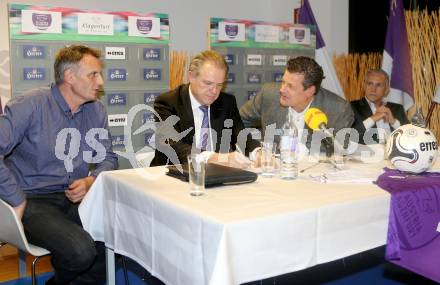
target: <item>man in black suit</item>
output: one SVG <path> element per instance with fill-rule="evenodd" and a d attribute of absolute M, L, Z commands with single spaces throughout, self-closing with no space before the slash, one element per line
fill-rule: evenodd
<path fill-rule="evenodd" d="M 168 164 L 185 163 L 188 155 L 192 152 L 201 152 L 206 161 L 221 163 L 231 166 L 242 168 L 247 167 L 250 162 L 236 147 L 239 132 L 245 128 L 240 117 L 235 98 L 231 95 L 221 92 L 224 86 L 225 79 L 228 72 L 228 66 L 223 56 L 214 51 L 203 51 L 195 56 L 191 61 L 189 69 L 189 84 L 184 84 L 171 91 L 162 94 L 155 99 L 154 108 L 163 122 L 172 119 L 172 115 L 178 116 L 163 127 L 158 127 L 156 131 L 156 147 L 155 156 L 151 164 L 152 166 Z"/>
<path fill-rule="evenodd" d="M 384 143 L 388 135 L 394 130 L 402 125 L 409 123 L 402 105 L 384 101 L 384 97 L 389 93 L 389 78 L 387 73 L 380 69 L 376 69 L 367 71 L 365 83 L 365 95 L 362 99 L 350 102 L 355 115 L 355 120 L 352 127 L 358 131 L 359 135 L 359 143 L 364 144 Z"/>

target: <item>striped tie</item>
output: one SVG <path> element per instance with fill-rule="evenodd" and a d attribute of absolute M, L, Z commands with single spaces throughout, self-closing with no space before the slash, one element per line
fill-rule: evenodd
<path fill-rule="evenodd" d="M 204 105 L 203 105 L 199 107 L 200 109 L 203 113 L 203 118 L 201 127 L 200 140 L 200 148 L 203 150 L 207 150 L 209 134 L 209 121 L 208 110 L 208 106 Z"/>

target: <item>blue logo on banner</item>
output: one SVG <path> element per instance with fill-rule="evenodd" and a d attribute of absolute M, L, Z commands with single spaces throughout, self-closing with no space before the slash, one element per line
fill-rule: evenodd
<path fill-rule="evenodd" d="M 109 81 L 126 81 L 127 79 L 127 72 L 125 68 L 109 68 L 108 71 L 108 75 L 107 77 Z"/>
<path fill-rule="evenodd" d="M 45 68 L 25 68 L 27 67 L 23 68 L 23 80 L 45 80 L 46 70 Z"/>
<path fill-rule="evenodd" d="M 235 55 L 233 54 L 226 54 L 224 57 L 225 60 L 228 65 L 234 65 L 235 63 Z"/>
<path fill-rule="evenodd" d="M 152 105 L 154 102 L 156 97 L 160 95 L 160 93 L 158 92 L 147 92 L 149 93 L 144 93 L 144 103 L 148 105 Z"/>
<path fill-rule="evenodd" d="M 155 117 L 154 113 L 148 112 L 143 114 L 143 119 L 142 123 L 144 124 L 146 123 L 155 122 Z"/>
<path fill-rule="evenodd" d="M 249 74 L 248 75 L 247 82 L 251 84 L 257 84 L 261 83 L 262 79 L 262 75 L 261 74 L 251 73 Z"/>
<path fill-rule="evenodd" d="M 283 72 L 274 72 L 273 75 L 273 81 L 276 82 L 282 82 Z"/>
<path fill-rule="evenodd" d="M 234 84 L 235 82 L 235 74 L 233 73 L 228 73 L 227 78 L 227 83 Z"/>
<path fill-rule="evenodd" d="M 160 60 L 161 58 L 161 49 L 159 48 L 144 48 L 143 51 L 143 56 L 144 60 Z"/>
<path fill-rule="evenodd" d="M 257 95 L 257 91 L 253 90 L 250 90 L 247 92 L 248 96 L 248 100 L 249 100 L 256 96 Z"/>
<path fill-rule="evenodd" d="M 24 45 L 23 48 L 23 58 L 28 59 L 44 59 L 45 57 L 45 47 L 43 46 L 28 45 Z"/>
<path fill-rule="evenodd" d="M 113 135 L 115 136 L 111 136 L 111 140 L 113 148 L 114 147 L 123 147 L 125 143 L 125 139 L 124 135 Z"/>
<path fill-rule="evenodd" d="M 125 93 L 116 93 L 107 95 L 108 97 L 108 105 L 126 105 L 126 98 L 127 94 Z"/>
<path fill-rule="evenodd" d="M 145 145 L 147 145 L 154 146 L 155 144 L 155 133 L 153 132 L 146 132 L 145 135 Z"/>
<path fill-rule="evenodd" d="M 148 81 L 151 80 L 161 80 L 161 69 L 155 68 L 144 68 L 143 76 L 144 80 Z"/>

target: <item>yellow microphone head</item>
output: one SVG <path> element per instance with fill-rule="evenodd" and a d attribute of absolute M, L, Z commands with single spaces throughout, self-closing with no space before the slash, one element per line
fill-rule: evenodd
<path fill-rule="evenodd" d="M 305 122 L 310 129 L 315 130 L 319 130 L 319 126 L 323 123 L 326 125 L 328 121 L 328 119 L 325 113 L 323 113 L 320 109 L 316 108 L 309 108 L 306 112 L 304 116 Z"/>

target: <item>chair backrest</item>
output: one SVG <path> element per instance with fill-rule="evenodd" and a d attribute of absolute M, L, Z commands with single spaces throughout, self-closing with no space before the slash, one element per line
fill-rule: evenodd
<path fill-rule="evenodd" d="M 18 248 L 23 251 L 27 252 L 35 256 L 39 256 L 44 255 L 48 253 L 46 250 L 29 244 L 24 233 L 23 227 L 21 222 L 16 215 L 15 212 L 11 206 L 2 200 L 0 198 L 0 241 L 6 242 Z"/>
<path fill-rule="evenodd" d="M 137 153 L 135 157 L 140 168 L 141 167 L 149 167 L 152 160 L 153 160 L 155 153 L 156 152 L 144 152 L 140 153 Z"/>

